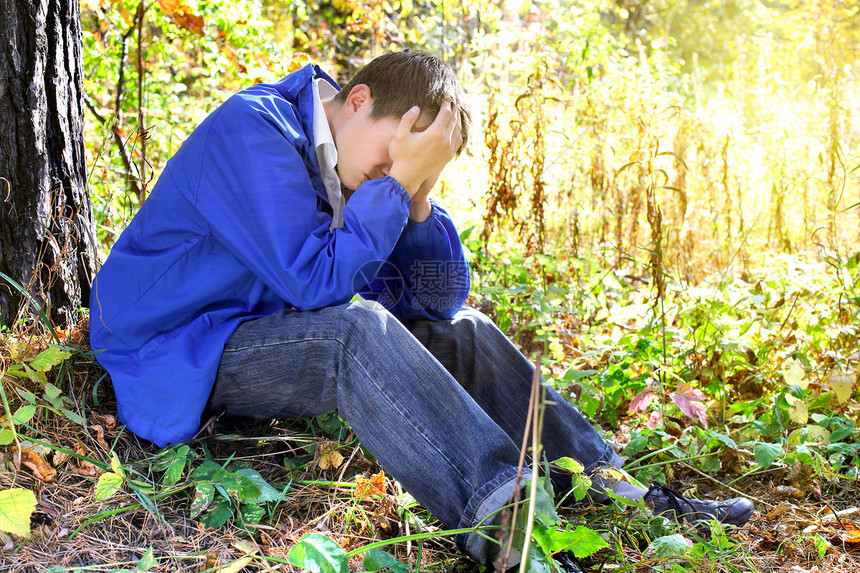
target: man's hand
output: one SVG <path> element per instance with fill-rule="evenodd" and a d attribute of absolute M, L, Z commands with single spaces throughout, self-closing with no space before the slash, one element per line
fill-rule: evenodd
<path fill-rule="evenodd" d="M 402 185 L 413 200 L 429 204 L 426 197 L 444 167 L 454 156 L 462 143 L 459 113 L 455 112 L 449 102 L 444 102 L 432 124 L 423 131 L 412 131 L 420 116 L 420 108 L 414 107 L 404 114 L 389 146 L 389 154 L 393 164 L 389 174 Z"/>

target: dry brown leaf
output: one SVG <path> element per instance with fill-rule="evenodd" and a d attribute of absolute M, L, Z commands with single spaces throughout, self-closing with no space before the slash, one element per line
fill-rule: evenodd
<path fill-rule="evenodd" d="M 14 362 L 29 362 L 39 354 L 41 348 L 37 345 L 32 345 L 24 341 L 16 341 L 9 343 L 10 359 Z"/>
<path fill-rule="evenodd" d="M 792 506 L 781 502 L 765 516 L 769 520 L 773 520 L 792 508 Z"/>
<path fill-rule="evenodd" d="M 105 432 L 103 426 L 96 424 L 94 424 L 89 427 L 96 432 L 96 440 L 102 448 L 106 451 L 110 451 L 110 447 L 105 440 L 104 437 Z"/>
<path fill-rule="evenodd" d="M 291 59 L 287 65 L 287 69 L 288 73 L 295 71 L 305 66 L 311 61 L 310 57 L 307 53 L 301 52 L 297 52 L 292 55 Z"/>
<path fill-rule="evenodd" d="M 198 571 L 212 571 L 216 567 L 218 563 L 218 559 L 217 555 L 213 553 L 208 553 L 203 563 L 199 566 Z M 198 524 L 198 528 L 202 528 L 202 524 Z"/>
<path fill-rule="evenodd" d="M 69 472 L 79 475 L 87 477 L 96 477 L 99 473 L 99 468 L 96 467 L 89 464 L 90 467 L 81 467 L 81 466 L 69 468 Z"/>
<path fill-rule="evenodd" d="M 803 492 L 799 489 L 795 487 L 787 485 L 780 485 L 773 488 L 773 492 L 777 497 L 788 498 L 798 498 L 803 497 Z"/>
<path fill-rule="evenodd" d="M 319 465 L 320 469 L 325 470 L 329 468 L 337 468 L 343 463 L 344 459 L 342 455 L 337 451 L 333 451 L 327 454 L 326 454 L 320 458 Z"/>
<path fill-rule="evenodd" d="M 100 415 L 94 414 L 90 417 L 98 422 L 107 430 L 111 430 L 115 428 L 117 424 L 115 416 L 108 414 Z"/>
<path fill-rule="evenodd" d="M 202 36 L 205 23 L 203 17 L 194 13 L 192 8 L 182 3 L 181 0 L 156 0 L 162 11 L 170 18 L 173 23 L 182 28 L 184 28 L 197 35 Z"/>
<path fill-rule="evenodd" d="M 243 540 L 238 540 L 231 543 L 233 547 L 249 555 L 257 554 L 258 550 L 257 546 L 253 543 Z"/>
<path fill-rule="evenodd" d="M 55 467 L 58 467 L 68 461 L 70 458 L 69 454 L 61 451 L 54 451 L 52 458 L 52 462 Z"/>
<path fill-rule="evenodd" d="M 230 46 L 222 45 L 218 48 L 236 68 L 241 74 L 247 73 L 247 68 L 240 61 L 235 51 Z"/>
<path fill-rule="evenodd" d="M 253 559 L 252 557 L 244 557 L 216 569 L 214 573 L 237 573 L 244 570 L 246 567 Z"/>
<path fill-rule="evenodd" d="M 843 543 L 860 544 L 860 528 L 852 521 L 843 519 L 838 522 L 844 529 L 837 532 L 838 537 Z"/>
<path fill-rule="evenodd" d="M 29 468 L 37 479 L 43 482 L 49 483 L 56 482 L 56 470 L 43 458 L 30 450 L 18 448 L 16 445 L 12 449 L 17 466 L 23 465 Z"/>
<path fill-rule="evenodd" d="M 69 471 L 76 474 L 89 477 L 94 477 L 104 472 L 104 470 L 85 460 L 77 458 L 77 466 L 69 467 Z M 76 452 L 79 456 L 85 456 L 86 453 L 82 445 L 79 442 Z"/>
<path fill-rule="evenodd" d="M 81 3 L 81 7 L 89 10 L 95 12 L 101 9 L 104 0 L 85 0 Z"/>

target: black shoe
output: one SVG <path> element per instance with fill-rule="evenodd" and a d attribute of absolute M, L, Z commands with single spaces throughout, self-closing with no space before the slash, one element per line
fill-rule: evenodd
<path fill-rule="evenodd" d="M 691 522 L 707 520 L 715 520 L 727 525 L 741 526 L 748 521 L 754 510 L 753 502 L 746 498 L 741 497 L 723 501 L 710 501 L 687 498 L 675 491 L 665 486 L 654 483 L 643 497 L 643 501 L 652 505 L 655 514 L 666 516 L 678 522 L 684 521 Z"/>
<path fill-rule="evenodd" d="M 552 556 L 553 559 L 559 567 L 559 571 L 566 573 L 584 573 L 575 560 L 571 551 L 562 551 Z"/>

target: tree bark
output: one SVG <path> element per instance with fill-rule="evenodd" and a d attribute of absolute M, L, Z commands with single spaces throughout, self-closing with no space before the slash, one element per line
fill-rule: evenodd
<path fill-rule="evenodd" d="M 0 271 L 24 287 L 31 296 L 25 297 L 0 276 L 0 316 L 9 327 L 19 318 L 33 315 L 37 304 L 45 310 L 56 326 L 68 326 L 75 322 L 75 309 L 87 304 L 96 257 L 94 221 L 86 183 L 86 166 L 83 141 L 83 114 L 82 48 L 78 0 L 0 0 Z"/>

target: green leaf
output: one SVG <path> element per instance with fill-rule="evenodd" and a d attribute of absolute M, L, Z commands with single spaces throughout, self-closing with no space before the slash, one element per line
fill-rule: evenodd
<path fill-rule="evenodd" d="M 553 573 L 555 569 L 550 566 L 550 561 L 552 560 L 546 557 L 538 546 L 533 544 L 529 546 L 528 553 L 528 559 L 526 573 Z"/>
<path fill-rule="evenodd" d="M 346 424 L 340 417 L 336 411 L 332 411 L 316 417 L 315 420 L 323 431 L 331 435 L 336 435 Z"/>
<path fill-rule="evenodd" d="M 825 392 L 815 397 L 808 405 L 808 409 L 811 411 L 818 409 L 822 409 L 829 408 L 830 404 L 832 400 L 836 396 L 834 392 Z"/>
<path fill-rule="evenodd" d="M 24 378 L 28 377 L 28 376 L 22 364 L 14 364 L 9 366 L 5 372 L 5 374 Z"/>
<path fill-rule="evenodd" d="M 212 483 L 217 486 L 220 486 L 230 494 L 234 495 L 242 499 L 251 498 L 255 498 L 261 494 L 260 490 L 255 483 L 245 476 L 236 472 L 230 472 L 225 470 L 216 473 L 212 478 Z"/>
<path fill-rule="evenodd" d="M 397 560 L 390 554 L 380 549 L 371 549 L 365 553 L 363 564 L 368 571 L 378 571 L 387 567 L 393 573 L 410 573 L 411 570 L 403 563 Z"/>
<path fill-rule="evenodd" d="M 167 488 L 174 486 L 180 480 L 188 461 L 186 457 L 177 454 L 170 463 L 164 475 L 162 485 Z"/>
<path fill-rule="evenodd" d="M 839 428 L 833 431 L 829 437 L 829 443 L 832 443 L 841 441 L 848 437 L 852 436 L 854 433 L 854 428 L 850 427 L 842 427 L 844 428 Z"/>
<path fill-rule="evenodd" d="M 814 424 L 810 424 L 805 427 L 806 433 L 806 441 L 811 442 L 827 443 L 831 436 L 830 431 L 820 425 Z"/>
<path fill-rule="evenodd" d="M 708 434 L 716 439 L 728 447 L 732 449 L 737 450 L 738 446 L 736 442 L 729 437 L 721 433 L 712 430 L 708 430 Z"/>
<path fill-rule="evenodd" d="M 804 375 L 804 371 L 801 365 L 792 359 L 788 359 L 785 364 L 782 373 L 787 386 L 798 386 L 803 389 L 807 388 L 808 382 L 803 381 Z"/>
<path fill-rule="evenodd" d="M 190 517 L 191 519 L 195 519 L 203 511 L 207 508 L 214 498 L 215 489 L 212 483 L 205 482 L 197 484 L 190 510 L 191 510 Z"/>
<path fill-rule="evenodd" d="M 206 513 L 201 520 L 201 522 L 205 527 L 212 528 L 218 528 L 225 524 L 233 515 L 233 511 L 231 503 L 228 501 L 221 501 L 208 511 Z"/>
<path fill-rule="evenodd" d="M 61 389 L 50 383 L 45 382 L 45 395 L 49 401 L 52 401 L 59 397 L 62 393 Z"/>
<path fill-rule="evenodd" d="M 472 225 L 459 233 L 460 242 L 465 243 L 471 235 L 477 226 Z"/>
<path fill-rule="evenodd" d="M 86 424 L 84 418 L 77 413 L 63 407 L 59 408 L 63 414 L 71 421 L 80 425 Z"/>
<path fill-rule="evenodd" d="M 663 536 L 653 540 L 650 546 L 658 557 L 665 557 L 685 554 L 688 548 L 692 546 L 690 542 L 680 534 L 673 534 L 671 535 Z"/>
<path fill-rule="evenodd" d="M 207 460 L 194 470 L 190 476 L 192 480 L 209 480 L 218 472 L 222 469 L 221 465 L 211 460 Z"/>
<path fill-rule="evenodd" d="M 291 564 L 308 570 L 314 573 L 348 573 L 348 561 L 345 553 L 341 547 L 331 539 L 319 533 L 310 533 L 304 535 L 288 554 L 288 559 Z"/>
<path fill-rule="evenodd" d="M 828 383 L 835 394 L 840 404 L 846 403 L 850 398 L 853 392 L 853 387 L 855 383 L 855 376 L 850 374 L 839 374 L 831 376 L 828 380 Z"/>
<path fill-rule="evenodd" d="M 584 471 L 584 466 L 578 461 L 568 457 L 563 457 L 558 459 L 553 462 L 554 465 L 561 468 L 574 474 L 582 474 Z"/>
<path fill-rule="evenodd" d="M 32 360 L 29 364 L 33 369 L 41 372 L 45 372 L 49 370 L 54 366 L 59 364 L 71 356 L 71 352 L 61 350 L 57 348 L 49 348 L 41 353 Z"/>
<path fill-rule="evenodd" d="M 135 570 L 141 571 L 145 571 L 150 569 L 156 566 L 157 562 L 153 555 L 153 548 L 150 546 L 138 562 Z"/>
<path fill-rule="evenodd" d="M 26 373 L 28 378 L 34 382 L 39 385 L 44 385 L 48 383 L 44 373 L 35 370 L 31 368 L 26 364 L 23 364 Z"/>
<path fill-rule="evenodd" d="M 579 370 L 571 368 L 566 371 L 562 376 L 563 380 L 571 382 L 579 380 L 583 378 L 589 377 L 599 373 L 599 370 Z"/>
<path fill-rule="evenodd" d="M 596 397 L 589 390 L 583 390 L 580 396 L 578 404 L 584 414 L 588 417 L 595 418 L 597 413 L 601 406 L 601 400 Z"/>
<path fill-rule="evenodd" d="M 536 518 L 547 525 L 553 525 L 559 522 L 560 519 L 555 510 L 552 496 L 547 491 L 541 482 L 538 482 L 538 486 L 535 491 L 535 510 Z M 530 492 L 531 479 L 526 479 L 524 487 L 526 492 Z M 526 507 L 533 501 L 529 497 L 526 501 Z"/>
<path fill-rule="evenodd" d="M 18 394 L 25 400 L 31 404 L 35 404 L 37 402 L 37 398 L 35 394 L 26 390 L 22 389 L 17 389 Z"/>
<path fill-rule="evenodd" d="M 116 453 L 117 452 L 111 452 L 111 457 L 110 466 L 114 473 L 118 474 L 119 476 L 123 478 L 125 477 L 125 473 L 123 469 L 120 461 Z"/>
<path fill-rule="evenodd" d="M 818 534 L 814 534 L 812 538 L 813 539 L 813 543 L 817 551 L 818 557 L 819 559 L 823 559 L 826 553 L 829 546 L 828 541 Z"/>
<path fill-rule="evenodd" d="M 779 458 L 784 454 L 783 449 L 779 444 L 761 443 L 755 447 L 754 453 L 756 461 L 763 469 L 767 469 Z"/>
<path fill-rule="evenodd" d="M 814 458 L 812 452 L 807 445 L 800 445 L 795 448 L 795 453 L 796 459 L 802 463 L 809 464 L 813 464 Z"/>
<path fill-rule="evenodd" d="M 551 533 L 549 549 L 553 553 L 566 550 L 571 550 L 577 558 L 583 558 L 591 555 L 603 548 L 608 546 L 606 542 L 594 531 L 584 526 L 579 526 L 573 531 L 563 531 Z"/>
<path fill-rule="evenodd" d="M 132 479 L 126 477 L 126 482 L 132 489 L 136 494 L 139 493 L 145 495 L 149 495 L 153 494 L 155 490 L 152 485 L 146 482 L 138 480 Z"/>
<path fill-rule="evenodd" d="M 96 485 L 95 496 L 96 501 L 102 501 L 108 498 L 117 492 L 123 483 L 123 477 L 117 473 L 111 472 L 106 472 L 100 476 Z"/>
<path fill-rule="evenodd" d="M 0 430 L 0 446 L 8 445 L 14 442 L 15 436 L 11 429 Z"/>
<path fill-rule="evenodd" d="M 265 480 L 257 471 L 249 468 L 243 468 L 235 472 L 244 476 L 250 480 L 259 490 L 259 495 L 242 499 L 242 503 L 254 503 L 258 504 L 280 500 L 281 496 L 280 492 L 270 485 Z"/>
<path fill-rule="evenodd" d="M 798 398 L 790 394 L 786 393 L 785 398 L 789 405 L 789 418 L 794 422 L 802 426 L 807 424 L 809 417 L 809 413 L 807 404 Z"/>
<path fill-rule="evenodd" d="M 583 474 L 578 474 L 572 478 L 571 490 L 575 501 L 582 501 L 588 494 L 592 486 L 592 481 L 589 475 Z"/>
<path fill-rule="evenodd" d="M 0 491 L 0 530 L 26 538 L 30 538 L 30 518 L 36 506 L 36 499 L 34 493 L 28 489 L 18 488 Z"/>
<path fill-rule="evenodd" d="M 33 417 L 37 411 L 37 407 L 33 405 L 26 405 L 19 408 L 13 415 L 12 419 L 15 424 L 23 424 L 29 422 Z"/>
<path fill-rule="evenodd" d="M 265 509 L 257 505 L 247 504 L 240 505 L 240 516 L 243 523 L 250 523 L 255 524 L 260 522 L 266 513 Z"/>

